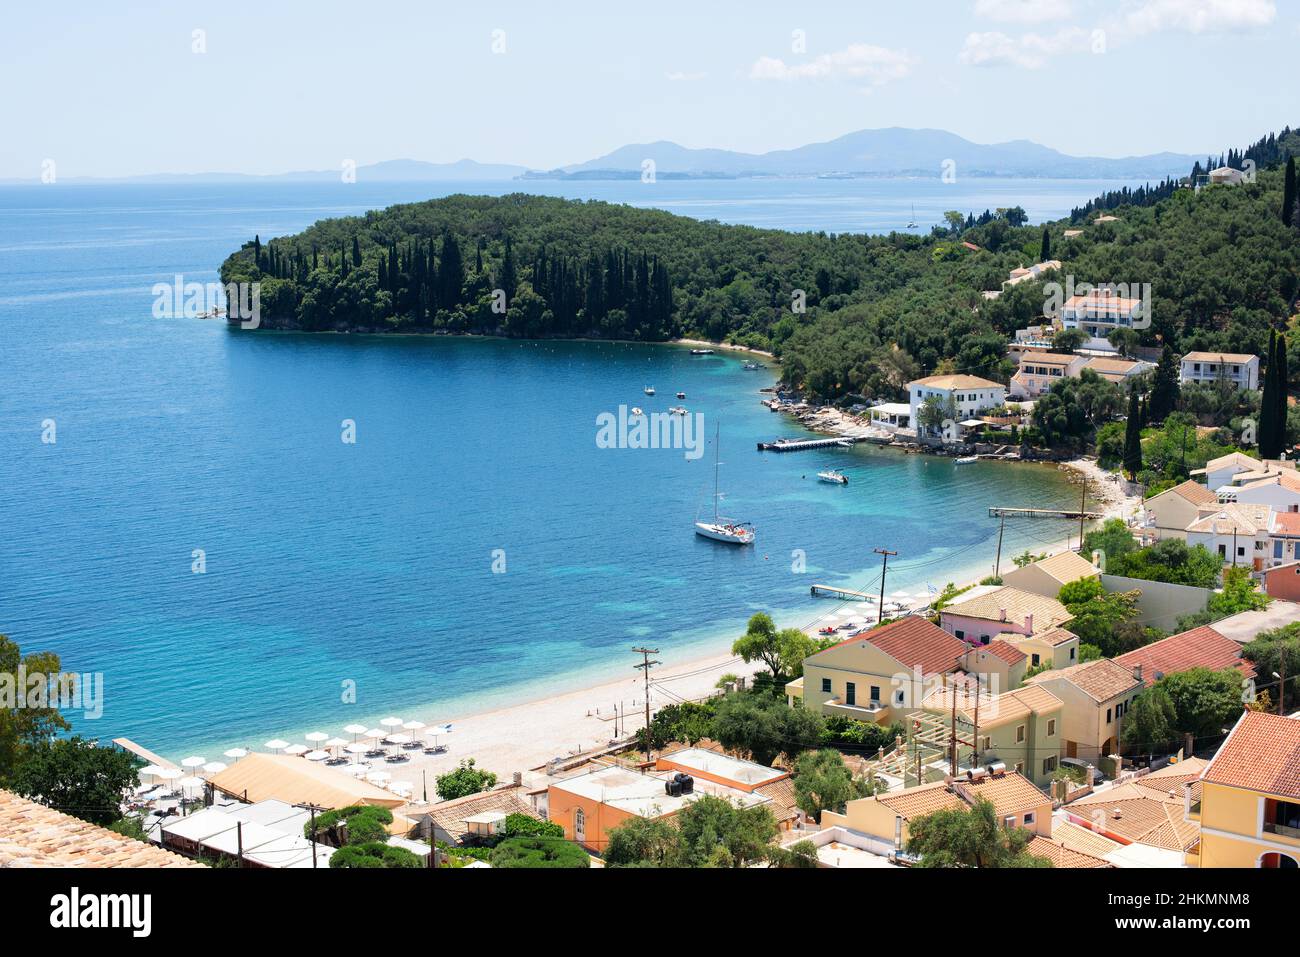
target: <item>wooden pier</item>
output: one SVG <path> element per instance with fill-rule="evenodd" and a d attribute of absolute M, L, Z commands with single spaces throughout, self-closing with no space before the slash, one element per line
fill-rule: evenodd
<path fill-rule="evenodd" d="M 854 435 L 819 439 L 780 441 L 756 444 L 758 451 L 791 452 L 842 446 L 846 447 L 854 445 L 858 440 Z"/>
<path fill-rule="evenodd" d="M 1048 509 L 1005 507 L 995 507 L 991 506 L 988 513 L 992 517 L 1012 517 L 1043 518 L 1077 520 L 1081 519 L 1092 520 L 1100 520 L 1104 515 L 1098 512 L 1067 509 Z"/>
<path fill-rule="evenodd" d="M 828 596 L 848 600 L 856 600 L 874 603 L 878 601 L 877 596 L 842 588 L 820 584 L 813 584 L 810 589 L 812 597 Z"/>

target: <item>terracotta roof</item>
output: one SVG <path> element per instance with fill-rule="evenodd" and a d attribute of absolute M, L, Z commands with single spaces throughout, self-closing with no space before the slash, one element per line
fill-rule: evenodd
<path fill-rule="evenodd" d="M 1210 761 L 1202 758 L 1192 757 L 1175 764 L 1171 764 L 1147 775 L 1133 779 L 1133 785 L 1146 792 L 1150 796 L 1169 801 L 1183 801 L 1186 784 L 1192 784 L 1192 800 L 1199 800 L 1201 792 L 1199 777 Z"/>
<path fill-rule="evenodd" d="M 1201 776 L 1201 781 L 1273 794 L 1292 799 L 1300 799 L 1300 719 L 1249 711 L 1244 713 Z"/>
<path fill-rule="evenodd" d="M 1099 575 L 1101 571 L 1084 557 L 1073 551 L 1067 550 L 1032 563 L 1028 567 L 1038 568 L 1063 585 L 1078 580 Z"/>
<path fill-rule="evenodd" d="M 1069 365 L 1079 358 L 1073 354 L 1052 352 L 1025 352 L 1019 357 L 1022 366 L 1027 362 L 1035 364 L 1050 365 Z"/>
<path fill-rule="evenodd" d="M 1265 471 L 1265 467 L 1295 469 L 1295 462 L 1288 460 L 1263 460 L 1249 456 L 1240 452 L 1232 452 L 1206 462 L 1205 471 L 1216 471 L 1231 466 L 1236 466 L 1249 471 Z"/>
<path fill-rule="evenodd" d="M 1207 625 L 1174 635 L 1116 657 L 1114 661 L 1130 670 L 1137 665 L 1141 666 L 1144 685 L 1152 686 L 1160 675 L 1171 674 L 1201 667 L 1217 670 L 1236 667 L 1245 677 L 1254 677 L 1255 670 L 1252 664 L 1241 657 L 1241 644 L 1224 636 Z"/>
<path fill-rule="evenodd" d="M 1048 670 L 1027 679 L 1027 683 L 1038 683 L 1056 680 L 1069 681 L 1090 697 L 1099 702 L 1103 702 L 1124 694 L 1138 687 L 1139 683 L 1130 670 L 1109 659 L 1098 659 L 1057 670 Z"/>
<path fill-rule="evenodd" d="M 393 808 L 405 803 L 403 799 L 368 782 L 353 778 L 335 769 L 291 755 L 254 752 L 210 777 L 209 782 L 217 791 L 253 803 L 274 798 L 292 804 L 312 804 L 328 808 L 340 808 L 357 804 L 369 804 Z"/>
<path fill-rule="evenodd" d="M 993 621 L 1009 621 L 1023 626 L 1029 616 L 1033 617 L 1034 630 L 1046 630 L 1066 622 L 1072 617 L 1067 609 L 1055 599 L 1039 595 L 1009 586 L 1002 586 L 964 600 L 960 598 L 942 608 L 944 613 L 948 613 Z"/>
<path fill-rule="evenodd" d="M 1273 533 L 1280 537 L 1300 537 L 1300 513 L 1284 512 L 1274 513 L 1274 520 Z"/>
<path fill-rule="evenodd" d="M 1020 720 L 1034 713 L 1042 714 L 1060 709 L 1063 705 L 1060 699 L 1047 689 L 1037 685 L 1027 685 L 1021 688 L 995 695 L 982 694 L 979 701 L 979 723 L 982 730 L 1014 720 Z M 936 690 L 926 697 L 923 703 L 925 710 L 950 715 L 953 702 L 949 695 L 950 689 L 946 687 Z M 959 716 L 970 723 L 974 722 L 976 699 L 973 687 L 968 687 L 956 692 L 956 703 Z"/>
<path fill-rule="evenodd" d="M 896 814 L 908 820 L 941 810 L 965 809 L 967 805 L 960 797 L 951 791 L 946 783 L 938 782 L 876 796 L 875 800 L 889 808 Z"/>
<path fill-rule="evenodd" d="M 107 829 L 60 812 L 0 788 L 0 867 L 83 867 L 149 868 L 202 867 L 202 864 L 151 844 L 120 835 Z"/>
<path fill-rule="evenodd" d="M 1190 479 L 1178 485 L 1148 499 L 1148 503 L 1159 499 L 1166 495 L 1176 495 L 1196 505 L 1212 505 L 1217 503 L 1217 496 L 1204 485 Z"/>
<path fill-rule="evenodd" d="M 1053 822 L 1052 838 L 1064 846 L 1074 851 L 1096 857 L 1102 857 L 1118 849 L 1123 845 L 1091 830 L 1067 820 L 1059 820 Z"/>
<path fill-rule="evenodd" d="M 958 657 L 966 652 L 969 646 L 920 616 L 908 616 L 859 637 L 894 658 L 908 668 L 919 668 L 923 675 L 946 673 L 956 667 Z"/>
<path fill-rule="evenodd" d="M 957 389 L 968 390 L 1005 389 L 1002 384 L 975 376 L 960 374 L 939 374 L 912 381 L 908 384 L 909 388 L 919 386 L 947 390 Z"/>
<path fill-rule="evenodd" d="M 1064 628 L 1056 627 L 1043 632 L 1039 632 L 1031 636 L 1019 636 L 1023 641 L 1030 637 L 1036 640 L 1045 642 L 1054 647 L 1061 645 L 1073 640 L 1078 640 L 1076 635 Z"/>
<path fill-rule="evenodd" d="M 1131 783 L 1121 785 L 1088 795 L 1066 806 L 1065 810 L 1084 821 L 1095 830 L 1105 831 L 1128 843 L 1140 843 L 1171 850 L 1183 851 L 1198 839 L 1200 829 L 1196 823 L 1185 820 L 1182 796 L 1172 799 Z"/>
<path fill-rule="evenodd" d="M 984 650 L 1007 663 L 1013 665 L 1025 660 L 1028 655 L 1005 640 L 998 639 L 990 642 L 987 646 L 982 646 Z"/>
<path fill-rule="evenodd" d="M 456 844 L 462 844 L 469 832 L 464 819 L 480 814 L 492 812 L 517 813 L 536 818 L 540 817 L 524 797 L 525 791 L 522 787 L 508 785 L 501 788 L 475 794 L 449 801 L 406 808 L 403 813 L 409 817 L 427 815 L 436 827 L 452 837 Z"/>
<path fill-rule="evenodd" d="M 1300 475 L 1290 469 L 1276 470 L 1278 471 L 1241 473 L 1234 477 L 1241 491 L 1271 486 L 1279 486 L 1292 491 L 1300 491 Z"/>
<path fill-rule="evenodd" d="M 1051 805 L 1051 798 L 1022 775 L 1014 771 L 998 775 L 987 775 L 976 781 L 957 779 L 954 783 L 954 788 L 970 801 L 979 798 L 991 802 L 999 819 L 1009 816 L 1018 816 Z"/>
<path fill-rule="evenodd" d="M 1077 868 L 1105 868 L 1115 866 L 1104 859 L 1071 849 L 1050 838 L 1035 835 L 1026 846 L 1025 850 L 1031 855 L 1045 858 L 1051 861 L 1054 867 Z"/>
<path fill-rule="evenodd" d="M 1142 361 L 1113 358 L 1093 357 L 1086 362 L 1084 367 L 1092 370 L 1103 376 L 1110 375 L 1125 376 L 1133 374 L 1150 365 Z"/>
<path fill-rule="evenodd" d="M 1260 532 L 1267 532 L 1270 526 L 1271 506 L 1260 504 L 1234 503 L 1221 503 L 1186 527 L 1188 532 L 1205 533 L 1217 535 L 1226 534 L 1254 535 Z"/>
<path fill-rule="evenodd" d="M 794 819 L 798 814 L 793 777 L 787 776 L 756 788 L 753 792 L 771 799 L 770 807 L 778 823 Z"/>

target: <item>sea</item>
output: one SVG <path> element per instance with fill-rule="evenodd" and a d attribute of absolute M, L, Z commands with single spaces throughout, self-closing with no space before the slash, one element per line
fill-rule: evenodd
<path fill-rule="evenodd" d="M 813 582 L 873 592 L 880 588 L 880 548 L 891 550 L 885 593 L 924 594 L 992 570 L 999 529 L 989 505 L 1056 507 L 1077 502 L 1077 488 L 1054 466 L 982 462 L 968 466 L 872 446 L 780 454 L 758 452 L 757 443 L 808 433 L 759 403 L 777 375 L 769 365 L 750 371 L 735 353 L 696 357 L 683 345 L 244 333 L 215 320 L 156 315 L 157 284 L 215 281 L 219 262 L 245 239 L 295 233 L 319 219 L 454 193 L 532 192 L 660 207 L 682 215 L 791 230 L 880 232 L 938 223 L 943 210 L 1021 205 L 1040 222 L 1123 182 L 995 179 L 942 187 L 920 180 L 751 180 L 628 182 L 305 183 L 36 185 L 0 187 L 0 629 L 25 652 L 57 652 L 64 669 L 102 680 L 102 714 L 71 714 L 75 733 L 104 740 L 123 735 L 168 756 L 374 721 L 387 713 L 434 722 L 632 675 L 633 646 L 653 646 L 667 665 L 726 650 L 754 611 L 772 611 L 781 625 L 809 625 L 839 605 L 810 595 Z M 685 405 L 677 447 L 645 448 L 607 423 Z M 1066 539 L 1069 522 L 1007 522 L 1001 560 Z M 693 535 L 693 522 L 713 514 L 715 500 L 725 515 L 756 527 L 755 546 L 735 548 Z M 850 476 L 847 487 L 818 482 L 816 472 L 834 466 Z"/>

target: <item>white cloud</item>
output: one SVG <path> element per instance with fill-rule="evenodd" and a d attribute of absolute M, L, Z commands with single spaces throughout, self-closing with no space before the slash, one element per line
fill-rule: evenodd
<path fill-rule="evenodd" d="M 1091 34 L 1081 28 L 1069 27 L 1048 35 L 1029 33 L 1014 38 L 997 31 L 968 34 L 958 59 L 963 64 L 975 66 L 1011 65 L 1027 69 L 1038 69 L 1045 65 L 1050 58 L 1069 53 L 1085 52 L 1090 48 Z"/>
<path fill-rule="evenodd" d="M 1275 0 L 1145 0 L 1122 17 L 1123 28 L 1136 36 L 1169 30 L 1175 30 L 1197 34 L 1257 28 L 1270 25 L 1277 16 Z"/>
<path fill-rule="evenodd" d="M 1031 24 L 1062 20 L 1072 15 L 1072 0 L 976 0 L 975 12 L 978 16 L 998 21 Z"/>
<path fill-rule="evenodd" d="M 764 56 L 755 61 L 748 73 L 751 80 L 777 80 L 788 81 L 801 79 L 838 77 L 865 80 L 876 86 L 907 76 L 917 60 L 906 52 L 867 44 L 853 44 L 842 50 L 819 56 L 805 62 L 789 64 L 778 58 Z"/>
<path fill-rule="evenodd" d="M 708 77 L 707 72 L 692 72 L 674 71 L 665 73 L 665 78 L 670 81 L 677 82 L 690 82 L 702 80 Z"/>

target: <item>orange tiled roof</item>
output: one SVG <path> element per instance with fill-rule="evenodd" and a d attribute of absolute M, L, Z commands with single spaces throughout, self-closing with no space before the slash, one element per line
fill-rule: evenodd
<path fill-rule="evenodd" d="M 1067 820 L 1058 820 L 1053 823 L 1052 836 L 1054 840 L 1072 850 L 1095 857 L 1103 857 L 1107 854 L 1119 849 L 1123 845 L 1091 830 Z"/>
<path fill-rule="evenodd" d="M 1021 774 L 1011 772 L 998 775 L 988 775 L 976 781 L 962 780 L 958 778 L 954 785 L 960 793 L 971 798 L 981 798 L 992 803 L 999 818 L 1017 816 L 1029 811 L 1034 811 L 1046 805 L 1051 806 L 1051 798 Z"/>
<path fill-rule="evenodd" d="M 1024 652 L 1004 640 L 999 639 L 990 642 L 987 646 L 983 646 L 985 650 L 1007 663 L 1013 665 L 1025 660 L 1027 656 Z"/>
<path fill-rule="evenodd" d="M 967 806 L 961 798 L 950 790 L 944 782 L 938 782 L 877 796 L 876 800 L 887 807 L 906 820 L 922 816 L 941 810 L 960 810 Z"/>
<path fill-rule="evenodd" d="M 1026 846 L 1025 850 L 1032 855 L 1050 860 L 1054 867 L 1075 868 L 1106 868 L 1115 866 L 1103 859 L 1069 848 L 1053 839 L 1035 835 Z"/>
<path fill-rule="evenodd" d="M 204 865 L 151 844 L 133 839 L 42 805 L 5 790 L 0 790 L 0 867 L 66 867 L 161 868 L 200 867 Z"/>
<path fill-rule="evenodd" d="M 1139 683 L 1130 670 L 1109 659 L 1098 659 L 1059 670 L 1048 670 L 1028 679 L 1028 683 L 1038 683 L 1060 679 L 1069 681 L 1094 700 L 1102 702 L 1121 695 L 1137 687 Z"/>
<path fill-rule="evenodd" d="M 947 673 L 957 666 L 959 657 L 967 651 L 969 646 L 920 616 L 908 616 L 860 636 L 858 640 L 863 639 L 909 668 L 919 668 L 923 675 Z"/>
<path fill-rule="evenodd" d="M 1185 820 L 1182 798 L 1172 799 L 1129 783 L 1086 796 L 1066 806 L 1066 811 L 1087 822 L 1089 826 L 1115 836 L 1125 842 L 1145 844 L 1164 849 L 1183 851 L 1198 839 L 1200 829 L 1196 823 Z"/>
<path fill-rule="evenodd" d="M 1206 486 L 1190 479 L 1153 497 L 1147 501 L 1155 500 L 1165 494 L 1176 495 L 1196 505 L 1214 505 L 1217 501 L 1217 496 Z"/>
<path fill-rule="evenodd" d="M 1224 636 L 1208 625 L 1174 635 L 1116 657 L 1114 661 L 1131 671 L 1134 666 L 1141 665 L 1144 685 L 1149 687 L 1155 683 L 1158 675 L 1171 674 L 1201 667 L 1217 670 L 1236 667 L 1245 677 L 1255 677 L 1255 670 L 1252 664 L 1241 657 L 1241 644 Z"/>
<path fill-rule="evenodd" d="M 1258 712 L 1245 712 L 1201 776 L 1202 781 L 1277 795 L 1300 800 L 1300 719 Z"/>

